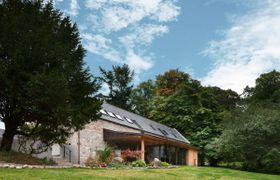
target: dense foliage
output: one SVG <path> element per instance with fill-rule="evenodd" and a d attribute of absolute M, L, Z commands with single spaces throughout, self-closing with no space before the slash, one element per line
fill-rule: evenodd
<path fill-rule="evenodd" d="M 212 156 L 206 157 L 205 146 L 215 138 L 219 136 L 221 132 L 221 123 L 224 112 L 235 107 L 238 101 L 240 101 L 238 94 L 230 90 L 223 90 L 217 87 L 203 87 L 199 81 L 192 79 L 187 73 L 176 70 L 169 70 L 162 75 L 158 75 L 155 81 L 149 80 L 138 85 L 132 92 L 131 99 L 133 110 L 142 115 L 174 128 L 178 130 L 192 142 L 192 144 L 200 148 L 200 154 L 199 158 L 202 166 L 207 158 L 212 160 Z"/>
<path fill-rule="evenodd" d="M 89 72 L 84 66 L 83 60 L 85 52 L 81 44 L 78 30 L 76 24 L 73 24 L 68 17 L 63 16 L 60 11 L 55 10 L 51 2 L 33 1 L 3 0 L 0 4 L 0 73 L 0 120 L 5 123 L 5 129 L 0 149 L 10 151 L 14 135 L 21 135 L 28 138 L 40 140 L 45 147 L 55 143 L 64 143 L 71 133 L 80 129 L 86 124 L 93 120 L 98 118 L 98 113 L 101 103 L 93 95 L 99 89 L 99 85 Z"/>
<path fill-rule="evenodd" d="M 232 162 L 242 162 L 242 168 L 247 170 L 280 173 L 280 167 L 279 162 L 280 156 L 280 106 L 279 102 L 280 77 L 280 73 L 273 70 L 272 72 L 263 74 L 256 80 L 256 86 L 253 88 L 246 88 L 245 91 L 246 97 L 242 106 L 231 111 L 225 118 L 227 120 L 225 124 L 225 129 L 220 137 L 207 146 L 209 152 L 218 159 L 222 160 L 227 163 Z"/>
<path fill-rule="evenodd" d="M 231 90 L 223 90 L 217 87 L 203 87 L 200 82 L 191 78 L 188 74 L 175 70 L 170 70 L 162 75 L 158 75 L 155 81 L 150 80 L 142 83 L 134 89 L 131 98 L 132 106 L 136 112 L 148 117 L 159 122 L 175 128 L 190 140 L 192 144 L 200 148 L 199 161 L 202 166 L 206 161 L 211 165 L 218 165 L 220 161 L 229 164 L 240 164 L 243 169 L 256 171 L 279 172 L 280 166 L 279 167 L 280 135 L 280 93 L 280 73 L 276 71 L 263 74 L 257 79 L 255 87 L 246 87 L 242 96 Z"/>
<path fill-rule="evenodd" d="M 134 76 L 134 72 L 129 69 L 128 65 L 124 64 L 123 66 L 112 66 L 112 70 L 107 71 L 100 67 L 101 76 L 100 78 L 104 84 L 105 83 L 108 86 L 109 90 L 109 94 L 107 95 L 103 95 L 103 99 L 104 99 L 111 104 L 112 104 L 127 110 L 130 110 L 131 108 L 129 101 L 130 101 L 130 96 L 133 88 L 132 81 Z"/>
<path fill-rule="evenodd" d="M 152 80 L 148 80 L 139 84 L 136 88 L 133 89 L 130 100 L 132 111 L 133 111 L 138 114 L 140 114 L 145 117 L 149 117 L 149 113 L 151 112 L 152 108 L 151 100 L 155 97 L 156 93 L 156 88 L 155 84 Z"/>
<path fill-rule="evenodd" d="M 202 166 L 205 160 L 205 147 L 211 140 L 219 135 L 221 130 L 219 127 L 219 124 L 221 120 L 220 114 L 210 107 L 204 106 L 206 100 L 202 96 L 205 90 L 200 83 L 201 82 L 191 79 L 187 73 L 172 70 L 166 73 L 162 76 L 157 76 L 157 83 L 161 79 L 167 79 L 171 82 L 176 82 L 179 84 L 173 83 L 171 87 L 169 82 L 167 86 L 165 86 L 162 84 L 157 88 L 158 92 L 166 92 L 162 95 L 158 94 L 151 103 L 153 108 L 150 113 L 150 117 L 155 120 L 159 122 L 169 126 L 175 128 L 179 131 L 192 142 L 192 144 L 200 148 L 200 152 L 199 161 Z M 170 94 L 166 93 L 168 92 L 173 92 Z M 176 72 L 177 75 L 173 74 Z"/>
<path fill-rule="evenodd" d="M 145 161 L 143 160 L 139 160 L 141 159 L 134 161 L 130 164 L 134 167 L 146 167 L 147 166 Z"/>

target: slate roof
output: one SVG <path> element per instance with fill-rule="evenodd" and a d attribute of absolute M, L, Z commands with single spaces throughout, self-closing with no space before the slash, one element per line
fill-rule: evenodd
<path fill-rule="evenodd" d="M 107 113 L 108 114 L 102 114 L 101 119 L 113 122 L 122 125 L 137 129 L 145 133 L 148 133 L 154 135 L 159 136 L 173 140 L 178 141 L 189 144 L 191 143 L 182 135 L 175 129 L 156 122 L 142 116 L 136 114 L 117 107 L 104 102 L 102 106 L 102 109 L 106 111 Z M 121 119 L 118 118 L 120 117 L 111 117 L 108 113 L 109 112 L 111 112 L 121 117 Z M 129 122 L 131 119 L 133 123 Z M 129 117 L 129 120 L 125 119 Z"/>
<path fill-rule="evenodd" d="M 102 105 L 102 109 L 106 111 L 107 112 L 111 112 L 119 116 L 123 119 L 121 120 L 116 117 L 110 117 L 112 116 L 102 114 L 101 119 L 109 121 L 118 124 L 133 128 L 142 131 L 142 132 L 166 138 L 173 140 L 182 142 L 187 144 L 191 143 L 182 135 L 175 129 L 156 122 L 142 116 L 136 114 L 117 107 L 104 102 Z M 1 139 L 3 132 L 4 134 L 4 130 L 0 128 L 0 137 Z M 127 122 L 129 121 L 124 118 L 129 118 L 132 122 L 133 123 Z"/>

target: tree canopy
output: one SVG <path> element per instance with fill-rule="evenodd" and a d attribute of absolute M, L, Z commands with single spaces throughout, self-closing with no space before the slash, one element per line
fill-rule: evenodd
<path fill-rule="evenodd" d="M 101 76 L 99 77 L 102 81 L 104 83 L 108 86 L 109 90 L 109 94 L 107 95 L 103 95 L 103 98 L 108 102 L 112 104 L 127 110 L 131 110 L 130 101 L 130 96 L 133 88 L 132 81 L 134 76 L 134 72 L 130 70 L 130 68 L 125 64 L 121 65 L 123 66 L 112 66 L 112 70 L 107 70 L 107 71 L 100 67 Z"/>
<path fill-rule="evenodd" d="M 136 88 L 133 89 L 130 99 L 131 99 L 131 105 L 132 111 L 133 111 L 138 114 L 140 114 L 145 117 L 149 117 L 150 116 L 151 106 L 151 100 L 155 97 L 156 93 L 156 87 L 154 81 L 150 80 L 149 80 L 139 84 Z"/>
<path fill-rule="evenodd" d="M 156 89 L 157 95 L 170 95 L 174 93 L 179 89 L 180 89 L 180 86 L 190 79 L 190 78 L 189 74 L 182 72 L 177 69 L 172 69 L 162 74 L 164 75 L 158 75 L 156 78 Z"/>
<path fill-rule="evenodd" d="M 20 135 L 40 140 L 43 144 L 48 145 L 55 143 L 64 143 L 71 133 L 80 129 L 87 123 L 98 118 L 98 113 L 101 103 L 94 96 L 100 86 L 89 72 L 89 69 L 85 68 L 83 60 L 85 51 L 81 44 L 79 33 L 76 24 L 71 22 L 70 17 L 64 17 L 60 11 L 56 10 L 51 2 L 44 3 L 41 1 L 31 1 L 3 0 L 0 4 L 0 73 L 0 119 L 5 125 L 5 130 L 1 144 L 1 149 L 10 151 L 14 135 Z"/>
<path fill-rule="evenodd" d="M 255 87 L 247 89 L 249 95 L 248 100 L 251 102 L 259 102 L 264 101 L 276 103 L 280 103 L 280 72 L 273 70 L 273 71 L 266 73 L 262 74 L 256 79 L 256 83 Z"/>
<path fill-rule="evenodd" d="M 169 95 L 165 94 L 162 96 L 156 96 L 153 101 L 152 109 L 150 113 L 150 117 L 155 120 L 159 122 L 169 126 L 175 128 L 185 136 L 194 145 L 200 148 L 199 162 L 203 164 L 205 160 L 205 147 L 213 138 L 217 137 L 220 133 L 219 122 L 220 124 L 221 119 L 220 115 L 212 109 L 203 105 L 202 96 L 204 90 L 199 81 L 194 80 L 190 78 L 186 73 L 177 71 L 179 76 L 188 77 L 188 78 L 183 81 L 177 81 L 178 84 L 173 84 L 173 87 L 177 87 L 175 88 L 173 93 Z M 166 79 L 169 79 L 166 73 L 165 74 Z M 175 78 L 172 73 L 172 78 Z M 204 103 L 206 100 L 204 98 Z"/>
<path fill-rule="evenodd" d="M 279 133 L 280 129 L 280 106 L 279 102 L 280 78 L 280 73 L 276 71 L 270 71 L 272 72 L 262 74 L 257 78 L 255 87 L 246 87 L 244 91 L 244 101 L 236 108 L 231 110 L 225 117 L 225 121 L 227 122 L 221 136 L 207 146 L 208 151 L 219 160 L 229 163 L 233 162 L 241 162 L 243 169 L 254 171 L 263 171 L 276 173 L 280 173 L 280 168 L 278 159 L 280 159 L 280 137 Z"/>

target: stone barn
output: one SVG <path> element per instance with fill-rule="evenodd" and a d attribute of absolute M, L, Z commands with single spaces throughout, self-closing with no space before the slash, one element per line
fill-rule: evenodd
<path fill-rule="evenodd" d="M 182 165 L 197 166 L 198 154 L 198 148 L 192 146 L 190 142 L 181 134 L 177 130 L 151 120 L 131 112 L 122 109 L 104 102 L 100 111 L 102 115 L 99 119 L 86 125 L 84 129 L 73 134 L 66 144 L 62 145 L 53 145 L 48 151 L 37 156 L 51 158 L 60 163 L 84 164 L 88 157 L 95 155 L 96 151 L 104 149 L 106 144 L 114 147 L 118 151 L 129 149 L 132 150 L 137 150 L 141 152 L 141 159 L 149 162 L 156 158 L 162 161 L 168 162 L 175 165 Z M 14 141 L 13 148 L 15 151 L 17 147 L 16 136 Z M 0 138 L 3 131 L 4 130 L 0 130 Z"/>

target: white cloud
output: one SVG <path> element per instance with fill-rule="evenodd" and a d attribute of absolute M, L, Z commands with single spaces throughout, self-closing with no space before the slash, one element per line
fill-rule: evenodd
<path fill-rule="evenodd" d="M 216 62 L 213 68 L 203 80 L 203 83 L 207 85 L 215 85 L 225 89 L 229 88 L 241 93 L 246 85 L 254 86 L 255 80 L 261 73 L 267 72 L 276 69 L 280 70 L 280 2 L 268 0 L 264 2 L 260 3 L 246 14 L 241 16 L 236 16 L 233 18 L 232 27 L 226 30 L 224 30 L 222 39 L 217 41 L 213 41 L 209 43 L 209 47 L 204 52 L 205 55 L 214 59 Z"/>
<path fill-rule="evenodd" d="M 108 0 L 86 0 L 85 3 L 85 7 L 89 9 L 96 9 L 96 10 L 102 7 L 107 1 Z"/>
<path fill-rule="evenodd" d="M 77 16 L 79 12 L 78 12 L 80 7 L 79 6 L 78 1 L 76 0 L 71 0 L 70 4 L 70 8 L 68 12 L 71 16 Z"/>
<path fill-rule="evenodd" d="M 169 32 L 167 23 L 175 20 L 180 13 L 180 8 L 176 4 L 177 0 L 87 0 L 83 1 L 71 0 L 70 4 L 70 8 L 64 11 L 75 20 L 79 20 L 79 27 L 82 33 L 83 42 L 84 46 L 89 53 L 96 54 L 114 63 L 126 63 L 139 74 L 153 67 L 154 62 L 153 61 L 154 56 L 152 52 L 149 52 L 149 46 L 155 38 Z M 69 4 L 68 0 L 63 3 Z M 86 8 L 80 11 L 79 10 L 80 8 Z"/>
<path fill-rule="evenodd" d="M 104 95 L 109 95 L 110 91 L 108 84 L 104 83 L 103 83 L 100 90 L 100 93 Z"/>
<path fill-rule="evenodd" d="M 98 34 L 94 35 L 89 33 L 86 33 L 82 34 L 82 38 L 83 38 L 85 42 L 84 43 L 85 48 L 90 52 L 104 57 L 105 58 L 113 62 L 119 62 L 119 64 L 122 60 L 121 61 L 121 56 L 118 51 L 113 48 L 111 39 L 109 39 L 100 34 Z"/>
<path fill-rule="evenodd" d="M 173 2 L 169 1 L 165 1 L 167 2 L 161 2 L 159 6 L 158 7 L 157 11 L 154 12 L 153 17 L 153 18 L 157 19 L 161 22 L 172 21 L 170 20 L 175 20 L 177 16 L 178 16 L 180 12 L 180 8 L 179 7 L 174 5 Z"/>
<path fill-rule="evenodd" d="M 131 33 L 127 34 L 124 36 L 119 37 L 119 41 L 123 44 L 128 48 L 134 48 L 134 46 L 139 45 L 147 45 L 151 44 L 155 37 L 163 35 L 163 34 L 168 32 L 168 27 L 164 25 L 146 24 L 148 25 L 143 25 L 142 27 L 138 27 Z"/>
<path fill-rule="evenodd" d="M 101 12 L 102 16 L 100 22 L 102 26 L 106 32 L 118 31 L 122 29 L 126 28 L 130 25 L 133 25 L 146 18 L 160 22 L 166 22 L 171 21 L 176 19 L 180 12 L 180 8 L 174 4 L 174 0 L 117 0 L 112 1 L 108 1 L 107 4 L 103 3 L 105 7 Z"/>
<path fill-rule="evenodd" d="M 140 56 L 136 54 L 131 50 L 129 50 L 126 57 L 126 63 L 134 70 L 136 74 L 139 74 L 141 71 L 150 69 L 153 65 L 153 62 L 152 62 L 150 57 L 148 56 Z"/>

